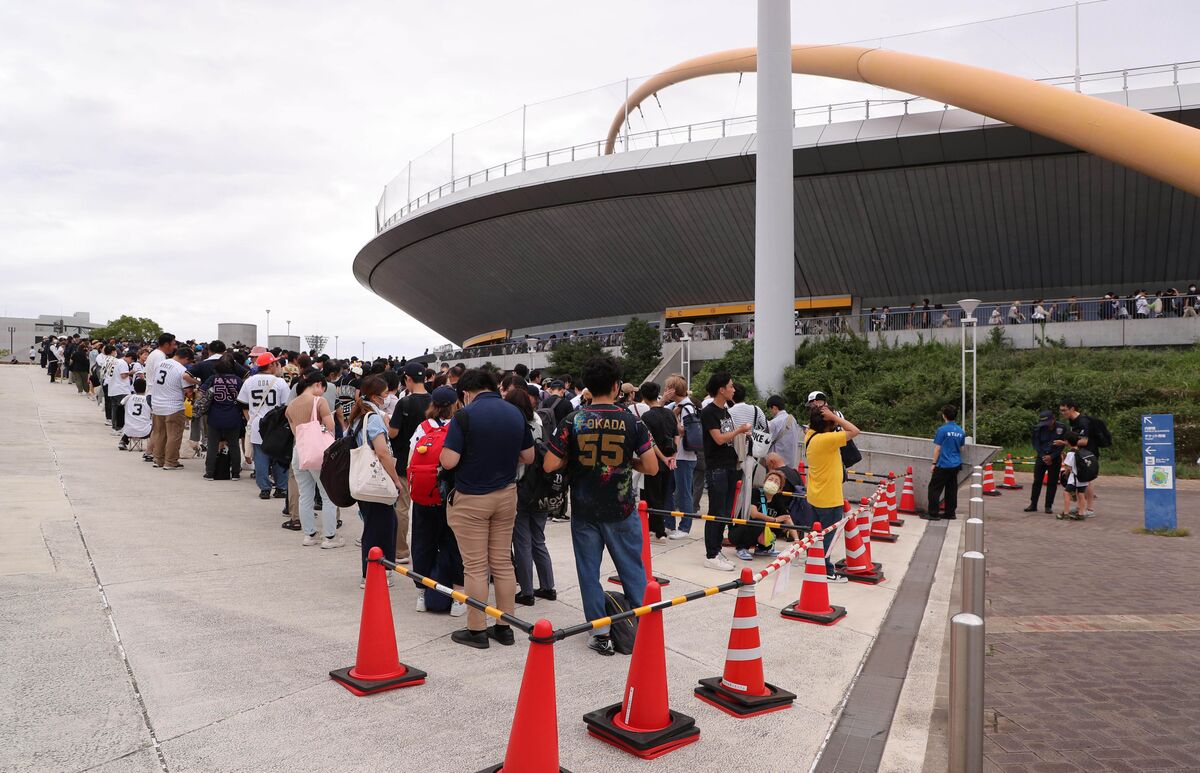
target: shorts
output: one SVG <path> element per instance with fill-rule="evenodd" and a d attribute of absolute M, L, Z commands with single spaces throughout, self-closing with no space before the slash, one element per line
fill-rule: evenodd
<path fill-rule="evenodd" d="M 1086 492 L 1088 483 L 1079 483 L 1071 484 L 1069 483 L 1064 486 L 1065 491 L 1069 493 L 1081 493 Z"/>

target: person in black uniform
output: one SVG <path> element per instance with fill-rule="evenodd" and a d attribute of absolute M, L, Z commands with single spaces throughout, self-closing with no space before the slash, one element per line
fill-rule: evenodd
<path fill-rule="evenodd" d="M 1048 474 L 1044 511 L 1048 514 L 1053 513 L 1053 504 L 1058 484 L 1061 461 L 1062 445 L 1056 445 L 1054 441 L 1063 439 L 1066 429 L 1063 425 L 1055 421 L 1053 412 L 1048 409 L 1040 411 L 1038 423 L 1033 427 L 1031 442 L 1036 457 L 1034 465 L 1034 475 L 1029 506 L 1023 512 L 1036 512 L 1041 491 L 1043 477 Z"/>

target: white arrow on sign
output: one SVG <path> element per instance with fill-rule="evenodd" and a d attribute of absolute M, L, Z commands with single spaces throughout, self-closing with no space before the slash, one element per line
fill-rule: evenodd
<path fill-rule="evenodd" d="M 1154 448 L 1151 446 L 1147 446 L 1145 450 L 1146 454 L 1149 455 L 1154 455 Z"/>
<path fill-rule="evenodd" d="M 1152 417 L 1148 415 L 1146 415 L 1142 417 L 1143 424 L 1151 424 L 1152 422 Z"/>

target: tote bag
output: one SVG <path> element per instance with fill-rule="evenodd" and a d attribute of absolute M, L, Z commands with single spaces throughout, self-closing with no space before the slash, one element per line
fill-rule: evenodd
<path fill-rule="evenodd" d="M 298 459 L 300 470 L 320 471 L 325 451 L 334 441 L 334 437 L 318 419 L 318 409 L 317 400 L 323 398 L 313 398 L 311 421 L 296 426 L 294 446 Z"/>
<path fill-rule="evenodd" d="M 764 459 L 770 450 L 771 440 L 771 434 L 769 429 L 758 429 L 758 418 L 760 414 L 760 409 L 755 405 L 755 418 L 751 433 L 751 445 L 750 454 L 757 459 Z"/>
<path fill-rule="evenodd" d="M 350 452 L 349 488 L 354 500 L 361 502 L 365 501 L 393 505 L 398 497 L 398 489 L 382 466 L 372 446 L 367 442 L 365 421 L 361 430 L 359 446 Z"/>

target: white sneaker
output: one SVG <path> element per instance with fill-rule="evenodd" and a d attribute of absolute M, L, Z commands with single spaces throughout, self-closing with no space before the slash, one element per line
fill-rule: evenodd
<path fill-rule="evenodd" d="M 453 617 L 460 617 L 466 614 L 468 607 L 465 603 L 454 601 L 451 606 L 449 614 Z"/>
<path fill-rule="evenodd" d="M 735 566 L 720 553 L 712 558 L 704 559 L 704 567 L 720 571 L 734 571 Z"/>
<path fill-rule="evenodd" d="M 673 540 L 677 540 L 688 539 L 690 534 L 679 529 L 668 532 L 668 539 Z"/>
<path fill-rule="evenodd" d="M 320 544 L 320 538 L 318 534 L 314 532 L 313 534 L 307 535 L 304 538 L 302 542 L 302 546 L 312 546 Z"/>
<path fill-rule="evenodd" d="M 393 586 L 393 582 L 390 576 L 387 579 L 387 584 L 389 588 Z M 359 589 L 365 589 L 365 579 L 360 581 Z"/>
<path fill-rule="evenodd" d="M 322 541 L 321 546 L 322 549 L 334 549 L 344 547 L 345 543 L 344 539 L 335 535 L 334 537 L 327 537 Z"/>
<path fill-rule="evenodd" d="M 416 598 L 416 603 L 415 607 L 417 612 L 426 612 L 425 594 L 422 589 L 418 594 Z"/>
<path fill-rule="evenodd" d="M 396 558 L 395 563 L 400 564 L 406 564 L 404 565 L 410 564 L 410 558 L 408 557 Z"/>

